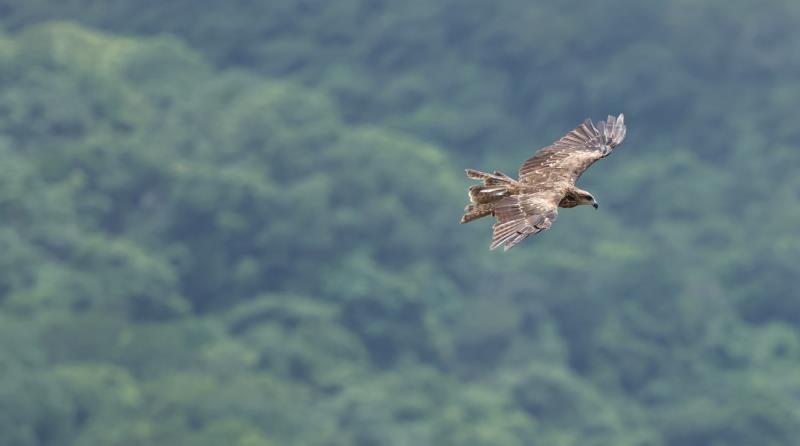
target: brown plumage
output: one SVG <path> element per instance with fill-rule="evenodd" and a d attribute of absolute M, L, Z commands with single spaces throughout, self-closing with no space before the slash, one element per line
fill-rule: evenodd
<path fill-rule="evenodd" d="M 618 117 L 608 116 L 607 120 L 594 123 L 588 119 L 556 142 L 537 151 L 534 156 L 525 161 L 519 171 L 519 179 L 514 179 L 498 171 L 491 174 L 469 169 L 465 172 L 470 179 L 483 180 L 482 184 L 471 186 L 467 192 L 471 202 L 466 208 L 460 223 L 466 223 L 488 215 L 495 215 L 495 220 L 490 250 L 502 245 L 508 250 L 529 236 L 548 229 L 556 219 L 558 207 L 568 208 L 584 204 L 599 206 L 591 194 L 576 187 L 575 182 L 585 170 L 597 160 L 606 156 L 625 139 L 626 131 L 624 117 L 621 113 Z"/>

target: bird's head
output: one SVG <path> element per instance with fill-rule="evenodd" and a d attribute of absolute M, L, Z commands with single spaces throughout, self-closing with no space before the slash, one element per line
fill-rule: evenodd
<path fill-rule="evenodd" d="M 590 205 L 597 209 L 599 205 L 591 193 L 582 190 L 578 190 L 576 194 L 576 200 L 578 205 Z"/>

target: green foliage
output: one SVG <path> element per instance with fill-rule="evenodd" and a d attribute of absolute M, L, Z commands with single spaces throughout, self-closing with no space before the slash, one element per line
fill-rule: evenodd
<path fill-rule="evenodd" d="M 602 446 L 789 445 L 799 436 L 800 305 L 794 288 L 800 257 L 794 222 L 800 219 L 796 111 L 800 7 L 786 0 L 760 6 L 746 2 L 638 4 L 617 0 L 544 4 L 518 0 L 205 2 L 0 0 L 0 152 L 5 168 L 0 184 L 0 444 L 17 445 L 491 445 Z M 457 226 L 464 197 L 463 167 L 514 172 L 519 162 L 588 115 L 598 117 L 624 111 L 631 129 L 626 144 L 580 179 L 602 202 L 601 211 L 565 210 L 553 229 L 505 255 L 487 252 L 488 222 Z"/>

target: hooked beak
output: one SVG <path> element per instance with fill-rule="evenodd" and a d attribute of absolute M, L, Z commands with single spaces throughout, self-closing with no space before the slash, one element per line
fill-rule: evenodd
<path fill-rule="evenodd" d="M 591 205 L 596 209 L 598 209 L 599 205 L 596 201 Z"/>

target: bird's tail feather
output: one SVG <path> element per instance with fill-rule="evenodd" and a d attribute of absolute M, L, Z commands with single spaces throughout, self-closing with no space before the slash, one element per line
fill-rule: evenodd
<path fill-rule="evenodd" d="M 460 221 L 460 223 L 467 223 L 473 220 L 489 215 L 493 213 L 494 205 L 493 203 L 488 203 L 486 204 L 470 204 L 466 206 L 464 212 L 465 212 Z"/>
<path fill-rule="evenodd" d="M 469 178 L 483 180 L 483 184 L 474 185 L 469 188 L 468 195 L 471 203 L 465 209 L 465 214 L 462 216 L 461 223 L 465 223 L 494 213 L 494 203 L 509 195 L 510 193 L 510 188 L 518 184 L 516 180 L 500 172 L 495 171 L 491 174 L 467 168 L 466 173 Z"/>
<path fill-rule="evenodd" d="M 467 176 L 472 179 L 483 180 L 491 185 L 497 183 L 517 183 L 513 178 L 509 177 L 501 172 L 496 171 L 492 174 L 487 173 L 478 171 L 473 169 L 466 169 L 465 171 Z"/>

